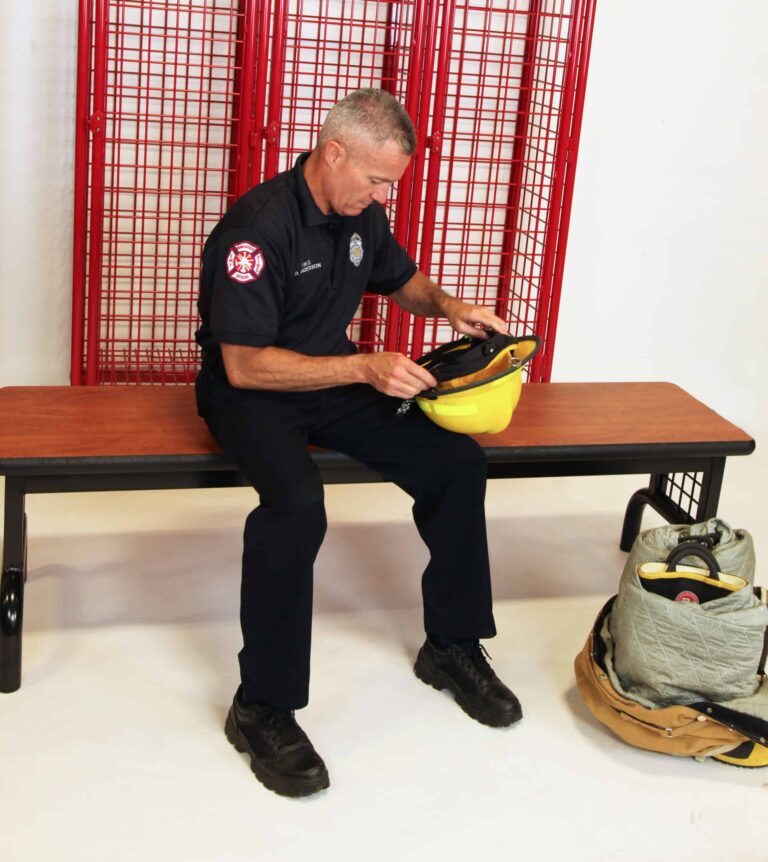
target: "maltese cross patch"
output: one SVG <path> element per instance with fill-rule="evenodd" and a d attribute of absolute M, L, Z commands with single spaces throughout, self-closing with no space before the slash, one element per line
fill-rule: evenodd
<path fill-rule="evenodd" d="M 242 241 L 232 245 L 229 250 L 226 261 L 228 275 L 230 279 L 242 284 L 253 282 L 259 278 L 265 267 L 265 261 L 262 251 L 258 246 L 246 241 Z"/>

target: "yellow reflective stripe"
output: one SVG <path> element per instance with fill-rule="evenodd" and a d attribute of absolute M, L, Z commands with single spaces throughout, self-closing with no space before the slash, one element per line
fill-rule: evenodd
<path fill-rule="evenodd" d="M 737 576 L 720 573 L 720 580 L 715 580 L 708 575 L 703 574 L 703 570 L 679 565 L 675 571 L 670 571 L 664 568 L 659 571 L 647 570 L 647 566 L 666 565 L 664 564 L 642 564 L 638 569 L 638 576 L 642 579 L 652 580 L 659 579 L 673 579 L 681 577 L 724 588 L 729 591 L 735 591 L 748 585 L 745 580 Z"/>
<path fill-rule="evenodd" d="M 474 402 L 462 404 L 444 404 L 438 400 L 430 405 L 436 414 L 447 416 L 463 416 L 474 415 L 478 413 L 479 409 L 478 405 Z"/>

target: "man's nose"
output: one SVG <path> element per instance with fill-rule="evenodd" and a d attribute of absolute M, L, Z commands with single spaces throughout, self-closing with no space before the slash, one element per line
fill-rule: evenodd
<path fill-rule="evenodd" d="M 389 190 L 385 187 L 376 187 L 372 193 L 372 198 L 378 202 L 383 205 L 385 203 L 387 196 Z"/>

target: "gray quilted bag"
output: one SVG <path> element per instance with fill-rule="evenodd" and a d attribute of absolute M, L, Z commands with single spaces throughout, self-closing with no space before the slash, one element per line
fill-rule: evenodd
<path fill-rule="evenodd" d="M 690 525 L 668 525 L 643 531 L 637 536 L 625 565 L 622 580 L 630 576 L 643 563 L 664 561 L 680 542 L 692 537 L 709 535 L 716 538 L 712 551 L 718 563 L 720 571 L 742 577 L 750 584 L 754 582 L 755 562 L 755 555 L 752 537 L 746 530 L 734 530 L 724 521 L 717 518 L 712 518 L 704 522 Z M 700 565 L 693 558 L 689 558 L 692 565 Z"/>
<path fill-rule="evenodd" d="M 768 609 L 755 594 L 751 586 L 754 570 L 754 554 L 750 537 L 741 530 L 741 536 L 727 528 L 723 535 L 728 539 L 712 567 L 728 574 L 719 576 L 736 588 L 721 597 L 699 603 L 671 599 L 646 589 L 649 574 L 664 577 L 666 565 L 639 563 L 623 573 L 618 595 L 610 616 L 610 630 L 615 646 L 614 667 L 625 693 L 641 702 L 650 702 L 659 706 L 694 703 L 703 699 L 720 702 L 753 697 L 760 687 L 760 679 L 756 674 L 768 624 Z M 664 537 L 654 546 L 646 540 L 634 555 L 638 560 L 652 548 L 666 547 L 661 541 L 677 544 L 675 528 Z M 710 573 L 694 557 L 684 557 L 686 569 L 698 571 L 702 578 Z M 740 573 L 734 578 L 723 564 L 723 559 L 730 559 L 733 566 L 740 566 Z M 656 560 L 666 558 L 668 554 L 657 549 Z M 647 579 L 640 577 L 639 566 Z"/>

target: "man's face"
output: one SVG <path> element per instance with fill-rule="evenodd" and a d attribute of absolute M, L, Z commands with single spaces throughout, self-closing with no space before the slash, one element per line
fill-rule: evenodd
<path fill-rule="evenodd" d="M 326 191 L 329 202 L 335 212 L 347 216 L 358 215 L 375 200 L 383 204 L 393 183 L 399 180 L 407 167 L 410 157 L 403 153 L 399 144 L 391 139 L 380 145 L 374 145 L 363 139 L 358 139 L 351 148 L 338 145 L 338 151 L 332 151 L 331 171 Z"/>

